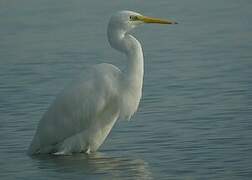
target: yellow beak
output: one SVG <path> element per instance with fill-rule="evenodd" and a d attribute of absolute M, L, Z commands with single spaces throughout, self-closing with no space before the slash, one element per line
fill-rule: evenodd
<path fill-rule="evenodd" d="M 150 23 L 165 24 L 179 24 L 176 22 L 171 20 L 167 20 L 163 19 L 155 18 L 144 16 L 137 16 L 137 19 L 145 23 Z"/>

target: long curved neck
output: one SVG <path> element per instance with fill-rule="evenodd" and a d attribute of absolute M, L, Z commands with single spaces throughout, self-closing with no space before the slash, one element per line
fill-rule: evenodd
<path fill-rule="evenodd" d="M 111 30 L 109 27 L 108 32 L 108 39 L 111 46 L 125 54 L 128 60 L 127 65 L 127 67 L 125 73 L 125 77 L 124 75 L 127 85 L 128 85 L 132 88 L 136 88 L 140 90 L 141 90 L 143 81 L 144 69 L 144 61 L 142 49 L 141 45 L 136 38 L 135 38 L 131 35 L 125 33 L 127 32 L 120 30 Z"/>

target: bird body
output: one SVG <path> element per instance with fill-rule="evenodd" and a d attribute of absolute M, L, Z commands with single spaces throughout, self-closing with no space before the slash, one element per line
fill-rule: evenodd
<path fill-rule="evenodd" d="M 125 54 L 127 58 L 127 69 L 123 72 L 113 65 L 104 63 L 96 65 L 89 69 L 74 82 L 60 93 L 39 122 L 36 133 L 31 143 L 29 150 L 29 154 L 53 153 L 58 155 L 63 154 L 69 154 L 77 152 L 83 152 L 88 153 L 96 151 L 103 142 L 111 130 L 117 119 L 130 119 L 132 115 L 136 112 L 142 95 L 142 89 L 144 69 L 144 63 L 141 45 L 133 36 L 127 33 L 132 29 L 147 20 L 152 20 L 148 18 L 140 20 L 143 16 L 137 13 L 130 11 L 121 11 L 111 17 L 107 32 L 110 45 L 114 48 Z M 152 19 L 153 23 L 164 23 L 168 24 L 168 21 Z"/>
<path fill-rule="evenodd" d="M 62 92 L 56 99 L 42 118 L 38 126 L 37 131 L 31 145 L 30 152 L 33 153 L 40 153 L 63 152 L 66 154 L 73 152 L 88 151 L 88 149 L 95 151 L 101 143 L 101 139 L 96 136 L 106 137 L 110 129 L 105 125 L 110 124 L 112 127 L 116 118 L 117 119 L 119 115 L 118 98 L 119 96 L 117 87 L 112 85 L 119 81 L 121 71 L 112 65 L 106 64 L 100 64 L 88 70 L 87 76 L 81 77 Z M 92 138 L 96 141 L 89 142 Z M 110 120 L 110 114 L 112 118 Z"/>

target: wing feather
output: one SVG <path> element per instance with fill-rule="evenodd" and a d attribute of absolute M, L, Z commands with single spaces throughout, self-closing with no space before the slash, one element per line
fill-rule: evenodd
<path fill-rule="evenodd" d="M 100 113 L 106 107 L 106 103 L 110 102 L 109 98 L 115 98 L 117 95 L 117 79 L 120 72 L 118 69 L 111 65 L 104 64 L 102 65 L 98 65 L 88 71 L 88 75 L 83 78 L 81 78 L 75 82 L 58 95 L 53 103 L 49 108 L 40 121 L 38 126 L 37 131 L 31 144 L 29 152 L 33 154 L 37 152 L 41 149 L 48 149 L 49 152 L 52 149 L 46 147 L 51 147 L 67 138 L 84 130 L 89 128 L 94 120 L 96 115 Z"/>

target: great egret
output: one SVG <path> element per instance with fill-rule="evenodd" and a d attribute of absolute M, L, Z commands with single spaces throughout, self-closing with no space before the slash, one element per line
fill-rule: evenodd
<path fill-rule="evenodd" d="M 141 24 L 145 23 L 176 24 L 176 21 L 158 19 L 144 16 L 138 13 L 130 11 L 120 11 L 111 17 L 108 25 L 107 34 L 109 43 L 112 47 L 126 55 L 127 59 L 127 67 L 124 73 L 114 65 L 105 63 L 96 65 L 88 70 L 84 76 L 60 93 L 39 122 L 36 133 L 28 150 L 29 154 L 51 153 L 58 155 L 70 154 L 77 152 L 83 152 L 88 153 L 96 151 L 104 141 L 118 118 L 125 119 L 130 119 L 132 115 L 136 112 L 141 98 L 144 69 L 144 62 L 141 44 L 133 36 L 129 34 L 129 31 Z"/>

